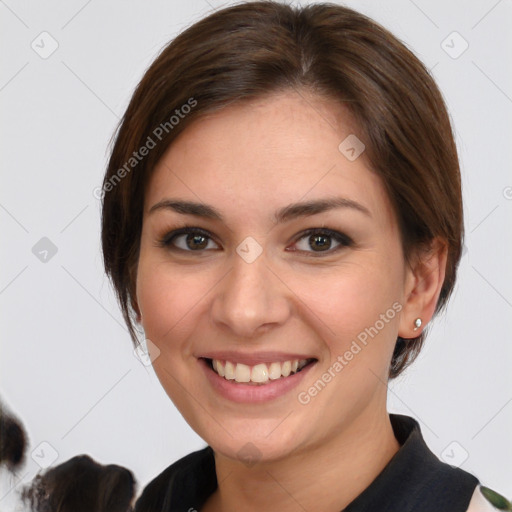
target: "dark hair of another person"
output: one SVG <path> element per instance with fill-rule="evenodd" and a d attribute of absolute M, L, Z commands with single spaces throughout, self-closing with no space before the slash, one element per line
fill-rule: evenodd
<path fill-rule="evenodd" d="M 131 512 L 136 483 L 132 472 L 125 468 L 117 465 L 100 465 L 87 455 L 79 455 L 53 468 L 47 469 L 45 473 L 37 475 L 29 484 L 25 485 L 21 493 L 22 502 L 30 507 L 31 512 Z M 11 473 L 23 464 L 27 445 L 27 436 L 20 420 L 7 412 L 0 400 L 0 466 L 5 465 Z"/>
<path fill-rule="evenodd" d="M 25 451 L 27 443 L 27 437 L 23 427 L 19 421 L 13 416 L 7 412 L 0 401 L 0 466 L 4 465 L 11 473 L 24 463 Z"/>
<path fill-rule="evenodd" d="M 145 189 L 155 165 L 176 137 L 201 116 L 230 105 L 264 97 L 277 92 L 309 92 L 346 106 L 356 122 L 359 137 L 366 146 L 365 155 L 373 171 L 381 178 L 397 216 L 405 259 L 411 262 L 415 249 L 428 248 L 437 236 L 447 243 L 446 274 L 435 313 L 443 308 L 453 289 L 462 248 L 463 217 L 459 163 L 450 121 L 442 96 L 428 70 L 411 51 L 388 31 L 367 17 L 343 6 L 325 3 L 298 7 L 266 1 L 243 3 L 217 11 L 188 28 L 167 45 L 144 74 L 114 135 L 109 161 L 103 183 L 102 244 L 105 269 L 113 284 L 134 345 L 138 343 L 134 315 L 137 310 L 135 287 L 141 232 Z M 398 336 L 388 375 L 394 379 L 416 358 L 423 344 L 426 330 L 417 337 L 405 340 Z M 157 144 L 136 165 L 127 167 L 133 154 L 148 143 L 149 137 Z M 154 129 L 166 125 L 159 138 L 155 137 Z"/>
<path fill-rule="evenodd" d="M 31 512 L 131 512 L 135 488 L 135 482 L 132 472 L 125 468 L 117 465 L 100 465 L 87 455 L 79 455 L 35 477 L 29 486 L 23 490 L 22 497 L 24 503 L 29 504 Z"/>

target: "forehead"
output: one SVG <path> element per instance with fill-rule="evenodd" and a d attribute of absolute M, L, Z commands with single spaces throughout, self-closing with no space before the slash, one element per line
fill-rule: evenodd
<path fill-rule="evenodd" d="M 352 117 L 346 108 L 338 103 L 305 93 L 287 92 L 248 102 L 238 103 L 198 119 L 183 131 L 167 150 L 154 170 L 147 189 L 145 212 L 155 203 L 169 197 L 177 197 L 215 205 L 223 211 L 236 217 L 242 212 L 256 216 L 261 213 L 268 217 L 268 212 L 293 202 L 337 196 L 342 196 L 361 203 L 378 217 L 389 218 L 393 215 L 382 181 L 370 168 L 364 154 L 354 160 L 349 159 L 339 148 L 341 142 L 361 135 Z"/>

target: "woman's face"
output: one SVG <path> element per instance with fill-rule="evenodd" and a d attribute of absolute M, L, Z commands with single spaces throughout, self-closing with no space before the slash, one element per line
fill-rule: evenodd
<path fill-rule="evenodd" d="M 140 318 L 147 339 L 159 349 L 152 353 L 154 368 L 166 392 L 195 431 L 217 451 L 231 458 L 273 460 L 329 442 L 356 424 L 385 413 L 388 368 L 400 324 L 400 310 L 407 294 L 409 272 L 404 262 L 396 219 L 380 179 L 368 169 L 364 153 L 353 137 L 357 132 L 343 108 L 316 97 L 288 92 L 249 103 L 231 106 L 189 126 L 166 152 L 155 169 L 147 188 L 136 287 Z M 337 199 L 337 206 L 328 208 L 290 206 Z M 174 233 L 186 226 L 197 229 L 192 234 Z M 286 377 L 297 365 L 296 361 L 305 368 Z M 192 214 L 190 207 L 176 202 L 200 205 Z M 215 358 L 218 373 L 210 366 Z"/>

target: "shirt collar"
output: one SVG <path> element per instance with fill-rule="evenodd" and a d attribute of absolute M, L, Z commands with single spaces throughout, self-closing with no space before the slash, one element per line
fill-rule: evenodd
<path fill-rule="evenodd" d="M 343 512 L 426 512 L 465 512 L 478 482 L 477 478 L 461 469 L 442 462 L 431 452 L 423 439 L 419 424 L 413 417 L 389 413 L 392 429 L 401 447 L 370 485 L 345 508 Z M 168 468 L 166 481 L 167 491 L 162 510 L 166 512 L 177 510 L 199 510 L 217 487 L 214 453 L 210 446 L 190 454 Z M 340 485 L 344 484 L 340 475 Z"/>
<path fill-rule="evenodd" d="M 433 512 L 461 512 L 466 511 L 474 489 L 478 483 L 478 479 L 465 471 L 440 461 L 429 448 L 424 441 L 418 421 L 411 417 L 398 414 L 389 414 L 395 436 L 401 447 L 371 484 L 347 506 L 344 512 L 368 512 L 377 510 L 381 512 Z"/>

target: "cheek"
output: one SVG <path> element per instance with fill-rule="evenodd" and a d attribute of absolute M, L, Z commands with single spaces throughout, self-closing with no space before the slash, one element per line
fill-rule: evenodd
<path fill-rule="evenodd" d="M 192 327 L 194 312 L 201 307 L 201 300 L 206 298 L 211 287 L 207 279 L 203 279 L 204 275 L 198 272 L 177 271 L 164 263 L 140 257 L 137 279 L 137 298 L 141 313 L 142 321 L 146 337 L 153 341 L 161 350 L 172 350 L 177 348 L 178 341 L 186 338 Z"/>
<path fill-rule="evenodd" d="M 355 264 L 324 277 L 312 279 L 309 286 L 302 289 L 302 299 L 309 309 L 316 314 L 310 316 L 315 334 L 321 335 L 326 357 L 319 368 L 320 380 L 330 383 L 322 393 L 309 395 L 310 390 L 322 389 L 318 384 L 318 373 L 305 382 L 301 389 L 308 396 L 315 396 L 315 402 L 319 408 L 325 407 L 324 419 L 335 423 L 364 407 L 376 393 L 384 393 L 386 388 L 382 383 L 387 381 L 389 363 L 395 346 L 401 308 L 400 281 L 400 269 L 396 267 L 386 267 L 386 272 L 375 260 L 373 264 Z M 332 403 L 337 403 L 340 407 L 332 408 Z"/>
<path fill-rule="evenodd" d="M 340 345 L 331 348 L 341 349 L 362 332 L 378 323 L 377 327 L 386 333 L 397 325 L 397 315 L 393 305 L 401 299 L 400 290 L 400 273 L 397 268 L 387 266 L 372 256 L 368 261 L 353 263 L 334 269 L 328 269 L 324 272 L 318 272 L 303 279 L 297 280 L 294 288 L 302 302 L 308 307 L 303 310 L 309 310 L 312 321 L 321 326 L 326 338 L 332 340 L 331 345 Z M 381 315 L 385 315 L 385 326 L 382 328 Z"/>

